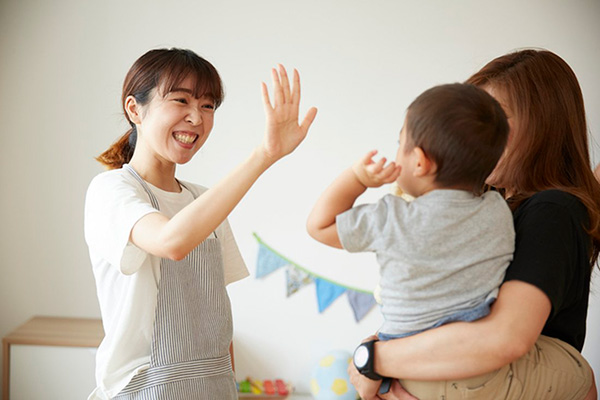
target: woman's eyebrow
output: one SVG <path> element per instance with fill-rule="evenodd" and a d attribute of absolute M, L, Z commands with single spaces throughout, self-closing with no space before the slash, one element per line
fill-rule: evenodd
<path fill-rule="evenodd" d="M 173 89 L 169 91 L 169 93 L 180 92 L 184 92 L 189 94 L 193 94 L 193 91 L 189 89 L 185 88 L 173 88 Z"/>

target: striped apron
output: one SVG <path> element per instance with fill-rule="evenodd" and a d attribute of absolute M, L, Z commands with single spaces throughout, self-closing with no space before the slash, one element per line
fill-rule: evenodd
<path fill-rule="evenodd" d="M 229 299 L 225 287 L 221 246 L 215 232 L 214 237 L 207 238 L 180 262 L 161 258 L 159 284 L 149 368 L 135 375 L 130 382 L 115 398 L 119 400 L 184 400 L 202 399 L 229 400 L 238 398 L 229 351 L 232 335 L 232 319 Z M 126 169 L 138 180 L 148 194 L 153 206 L 159 211 L 158 201 L 146 183 L 129 165 L 124 165 Z"/>

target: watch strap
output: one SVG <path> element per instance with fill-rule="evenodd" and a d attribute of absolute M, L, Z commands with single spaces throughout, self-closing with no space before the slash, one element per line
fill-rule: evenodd
<path fill-rule="evenodd" d="M 355 366 L 360 373 L 370 379 L 375 380 L 380 380 L 384 377 L 378 374 L 374 370 L 374 343 L 378 341 L 378 339 L 374 339 L 360 344 L 359 347 L 362 346 L 366 347 L 369 355 L 366 363 L 364 366 L 360 367 L 355 364 Z"/>

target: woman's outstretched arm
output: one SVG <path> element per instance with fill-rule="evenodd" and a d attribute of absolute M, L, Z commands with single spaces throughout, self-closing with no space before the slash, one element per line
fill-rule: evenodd
<path fill-rule="evenodd" d="M 265 171 L 278 160 L 292 152 L 304 140 L 317 112 L 316 108 L 311 108 L 299 124 L 300 78 L 296 70 L 293 76 L 294 84 L 292 89 L 285 68 L 279 65 L 279 73 L 273 68 L 272 75 L 274 90 L 273 101 L 271 102 L 266 85 L 262 85 L 263 100 L 266 117 L 266 130 L 263 141 L 244 162 L 239 165 L 222 180 L 170 219 L 159 213 L 151 213 L 141 218 L 133 227 L 130 238 L 132 242 L 149 253 L 161 257 L 178 260 L 183 258 L 223 222 L 259 177 Z"/>

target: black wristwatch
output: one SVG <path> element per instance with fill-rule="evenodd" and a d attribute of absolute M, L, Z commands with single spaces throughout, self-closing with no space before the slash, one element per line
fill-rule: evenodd
<path fill-rule="evenodd" d="M 373 380 L 380 380 L 384 378 L 374 371 L 374 343 L 379 340 L 375 339 L 360 344 L 354 351 L 353 360 L 354 365 L 361 374 Z"/>

